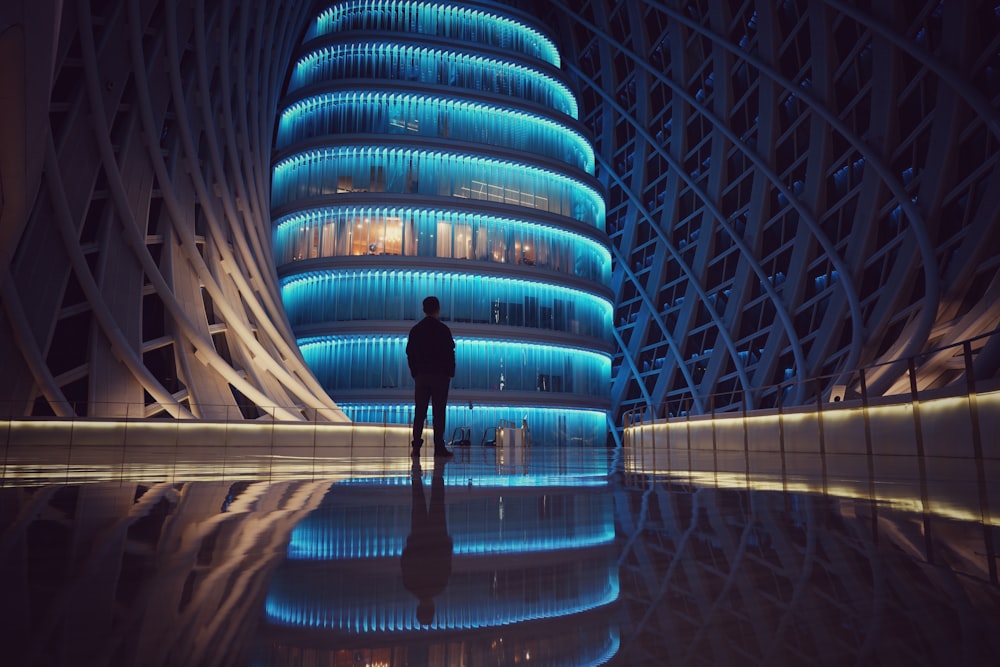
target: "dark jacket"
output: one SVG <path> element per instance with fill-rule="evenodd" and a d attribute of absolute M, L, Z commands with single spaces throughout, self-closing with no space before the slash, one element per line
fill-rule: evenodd
<path fill-rule="evenodd" d="M 455 343 L 450 330 L 444 323 L 433 317 L 427 316 L 411 328 L 406 348 L 407 359 L 411 375 L 434 374 L 455 377 Z"/>

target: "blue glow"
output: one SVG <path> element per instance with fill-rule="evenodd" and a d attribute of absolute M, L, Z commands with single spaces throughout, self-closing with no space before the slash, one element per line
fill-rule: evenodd
<path fill-rule="evenodd" d="M 525 164 L 452 152 L 368 146 L 338 146 L 307 151 L 286 158 L 275 164 L 272 188 L 272 206 L 277 208 L 302 200 L 348 192 L 416 194 L 487 201 L 545 211 L 577 220 L 604 230 L 605 205 L 601 194 L 591 186 L 560 173 Z"/>
<path fill-rule="evenodd" d="M 401 535 L 366 534 L 366 531 L 347 528 L 305 527 L 300 525 L 293 533 L 287 552 L 287 558 L 294 560 L 331 560 L 361 558 L 397 558 L 401 556 L 406 538 L 406 531 Z M 519 533 L 508 536 L 503 540 L 486 543 L 471 536 L 457 535 L 454 540 L 454 554 L 460 556 L 474 556 L 537 553 L 597 547 L 613 543 L 615 535 L 613 524 L 606 526 L 597 534 L 571 537 L 545 536 L 524 536 Z"/>
<path fill-rule="evenodd" d="M 311 209 L 282 217 L 275 222 L 274 253 L 279 266 L 302 260 L 324 257 L 370 256 L 374 258 L 390 256 L 431 257 L 527 266 L 573 275 L 605 285 L 610 281 L 611 254 L 605 244 L 577 233 L 533 222 L 464 211 L 411 207 L 338 206 Z"/>
<path fill-rule="evenodd" d="M 504 470 L 503 472 L 490 472 L 482 468 L 451 470 L 446 470 L 444 477 L 446 487 L 460 487 L 467 488 L 470 484 L 478 489 L 544 488 L 557 490 L 602 488 L 608 486 L 609 467 L 607 460 L 594 459 L 574 461 L 574 465 L 580 465 L 583 469 L 572 472 L 533 472 Z M 411 483 L 410 476 L 360 476 L 338 481 L 336 486 L 388 487 L 409 487 Z M 570 410 L 574 412 L 581 412 L 603 417 L 603 413 L 595 411 Z M 556 465 L 549 461 L 547 465 Z"/>
<path fill-rule="evenodd" d="M 529 426 L 533 442 L 554 447 L 587 443 L 604 443 L 607 435 L 607 414 L 605 410 L 573 408 L 564 405 L 557 407 L 544 407 L 545 394 L 538 392 L 532 406 L 475 403 L 473 410 L 452 400 L 447 410 L 447 423 L 452 430 L 458 426 L 470 427 L 473 445 L 479 447 L 485 432 L 503 422 L 521 424 L 525 420 Z M 362 423 L 413 424 L 413 403 L 363 402 L 337 400 L 338 406 L 354 421 Z M 517 477 L 506 482 L 500 481 L 495 483 L 510 486 L 530 486 L 531 482 Z M 602 397 L 589 397 L 590 408 Z M 557 486 L 566 482 L 546 481 L 546 485 Z"/>
<path fill-rule="evenodd" d="M 544 402 L 544 394 L 573 394 L 589 400 L 608 395 L 611 359 L 609 354 L 566 346 L 456 336 L 456 369 L 452 384 L 452 390 L 538 392 L 540 402 Z M 336 400 L 338 392 L 361 389 L 412 388 L 413 382 L 406 363 L 405 352 L 406 336 L 375 335 L 329 335 L 299 339 L 298 343 L 304 358 L 322 385 Z"/>
<path fill-rule="evenodd" d="M 610 661 L 618 652 L 620 648 L 620 635 L 617 627 L 613 627 L 610 631 L 609 638 L 609 643 L 606 645 L 604 653 L 594 658 L 589 664 L 595 666 L 603 665 Z"/>
<path fill-rule="evenodd" d="M 595 609 L 615 602 L 619 598 L 620 586 L 617 568 L 613 558 L 584 560 L 577 558 L 570 564 L 540 568 L 505 568 L 533 574 L 531 583 L 545 582 L 544 590 L 538 589 L 536 599 L 526 602 L 524 589 L 498 590 L 490 589 L 492 578 L 481 573 L 453 573 L 447 590 L 435 599 L 435 618 L 430 626 L 421 626 L 416 620 L 412 595 L 402 587 L 401 577 L 367 577 L 362 581 L 352 572 L 326 571 L 321 590 L 311 578 L 280 570 L 274 577 L 265 607 L 268 621 L 281 625 L 333 630 L 354 634 L 450 630 L 500 627 L 528 621 L 562 617 Z M 546 593 L 557 579 L 572 579 L 578 594 L 561 600 Z"/>
<path fill-rule="evenodd" d="M 559 54 L 553 42 L 537 31 L 508 17 L 474 8 L 451 5 L 393 0 L 356 0 L 352 2 L 341 2 L 323 11 L 311 24 L 306 36 L 306 40 L 332 32 L 351 30 L 406 31 L 445 37 L 453 40 L 474 41 L 517 52 L 542 59 L 558 68 L 561 64 Z"/>
<path fill-rule="evenodd" d="M 480 142 L 543 155 L 562 160 L 589 173 L 594 174 L 594 152 L 588 141 L 578 132 L 546 118 L 513 108 L 470 101 L 453 100 L 423 94 L 385 93 L 362 91 L 340 91 L 310 97 L 296 102 L 283 111 L 280 118 L 277 144 L 279 148 L 304 139 L 332 134 L 391 134 L 434 137 L 456 141 Z"/>
<path fill-rule="evenodd" d="M 392 81 L 417 81 L 426 84 L 493 93 L 529 100 L 555 109 L 574 119 L 578 119 L 578 107 L 574 96 L 566 85 L 541 71 L 511 62 L 453 51 L 386 42 L 353 42 L 325 47 L 304 54 L 295 65 L 289 85 L 290 92 L 309 85 L 331 81 L 356 79 Z"/>
<path fill-rule="evenodd" d="M 582 479 L 570 480 L 573 486 L 551 487 L 536 477 L 531 488 L 538 488 L 544 484 L 547 498 L 563 510 L 540 516 L 537 496 L 509 493 L 506 486 L 500 488 L 483 485 L 481 475 L 477 484 L 471 475 L 462 485 L 467 489 L 476 489 L 476 495 L 463 494 L 463 502 L 450 505 L 448 511 L 455 556 L 478 556 L 593 548 L 611 544 L 615 539 L 614 504 L 611 496 L 580 485 Z M 407 478 L 392 478 L 393 484 L 382 478 L 367 484 L 357 479 L 333 486 L 321 505 L 294 528 L 287 551 L 287 557 L 297 560 L 322 560 L 399 558 L 412 527 L 409 489 L 411 481 Z M 379 505 L 359 505 L 352 500 L 358 496 L 359 488 L 372 489 L 398 488 L 403 492 L 392 496 L 382 495 Z M 607 475 L 585 480 L 598 488 L 607 488 Z"/>
<path fill-rule="evenodd" d="M 290 322 L 294 325 L 344 321 L 353 319 L 374 320 L 412 321 L 410 325 L 420 318 L 419 304 L 424 294 L 437 294 L 442 304 L 442 319 L 453 326 L 467 323 L 549 330 L 590 337 L 604 342 L 612 321 L 613 306 L 608 299 L 575 289 L 525 280 L 443 271 L 421 271 L 361 269 L 319 271 L 291 275 L 281 280 L 281 294 Z"/>
<path fill-rule="evenodd" d="M 413 384 L 403 352 L 403 335 L 420 316 L 419 303 L 428 294 L 437 295 L 458 343 L 458 368 L 452 386 L 456 396 L 486 404 L 461 412 L 449 407 L 449 421 L 486 434 L 499 423 L 528 419 L 533 433 L 546 444 L 603 443 L 607 436 L 613 308 L 610 301 L 611 252 L 604 231 L 606 207 L 594 170 L 594 151 L 578 128 L 578 106 L 565 77 L 553 42 L 504 9 L 412 0 L 346 0 L 321 13 L 311 26 L 293 67 L 276 140 L 282 158 L 273 166 L 271 196 L 275 253 L 284 304 L 307 363 L 334 400 L 355 420 L 400 423 L 412 420 L 412 406 L 401 405 Z"/>

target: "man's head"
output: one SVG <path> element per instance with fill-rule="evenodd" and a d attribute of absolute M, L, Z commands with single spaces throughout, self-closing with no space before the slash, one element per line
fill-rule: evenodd
<path fill-rule="evenodd" d="M 427 316 L 436 317 L 440 314 L 441 305 L 437 297 L 433 296 L 428 296 L 422 302 L 423 311 Z"/>

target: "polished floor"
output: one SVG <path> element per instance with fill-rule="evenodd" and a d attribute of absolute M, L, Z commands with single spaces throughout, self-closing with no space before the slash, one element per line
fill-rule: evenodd
<path fill-rule="evenodd" d="M 0 501 L 0 661 L 5 665 L 358 665 L 389 667 L 408 665 L 988 665 L 1000 657 L 1000 589 L 997 582 L 997 526 L 983 498 L 998 491 L 989 478 L 943 460 L 914 462 L 910 456 L 852 468 L 801 459 L 778 475 L 733 474 L 717 454 L 701 460 L 689 453 L 652 464 L 634 451 L 535 446 L 459 448 L 453 461 L 412 460 L 399 447 L 318 458 L 241 450 L 235 441 L 222 451 L 194 456 L 158 450 L 139 461 L 109 447 L 82 457 L 52 447 L 40 459 L 23 452 L 5 455 Z"/>

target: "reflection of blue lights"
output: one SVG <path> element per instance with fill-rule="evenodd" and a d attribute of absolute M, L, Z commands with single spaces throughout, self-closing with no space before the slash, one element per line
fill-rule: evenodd
<path fill-rule="evenodd" d="M 454 40 L 476 41 L 536 56 L 557 67 L 561 65 L 559 54 L 553 42 L 537 31 L 508 17 L 474 8 L 453 5 L 393 0 L 356 0 L 352 2 L 341 2 L 321 12 L 311 24 L 306 35 L 307 40 L 333 32 L 349 30 L 412 30 L 421 34 L 444 36 Z"/>
<path fill-rule="evenodd" d="M 376 595 L 368 601 L 352 599 L 323 600 L 323 592 L 307 582 L 287 580 L 279 575 L 275 577 L 265 605 L 267 619 L 274 624 L 339 631 L 356 634 L 446 630 L 465 630 L 500 627 L 528 621 L 563 617 L 592 610 L 613 603 L 618 599 L 620 587 L 617 568 L 613 560 L 592 573 L 596 579 L 589 582 L 579 581 L 581 587 L 589 583 L 589 589 L 567 599 L 541 595 L 538 600 L 525 601 L 522 591 L 510 591 L 510 596 L 490 598 L 488 585 L 471 586 L 451 583 L 448 590 L 437 599 L 434 621 L 430 626 L 421 626 L 414 615 L 415 601 L 400 581 L 386 582 L 387 577 L 371 577 L 362 582 L 347 580 L 358 577 L 352 573 L 332 573 L 322 581 L 327 584 L 337 575 L 341 579 L 335 582 L 349 588 L 365 587 Z M 479 584 L 490 578 L 479 572 Z M 574 568 L 566 568 L 568 576 L 575 576 Z"/>
<path fill-rule="evenodd" d="M 592 471 L 572 473 L 540 473 L 522 472 L 486 473 L 478 471 L 463 471 L 456 473 L 454 478 L 445 476 L 446 486 L 464 487 L 471 484 L 478 488 L 533 488 L 537 487 L 556 488 L 590 488 L 607 486 L 608 464 L 603 460 L 582 463 L 580 467 L 591 467 Z M 389 487 L 410 485 L 410 477 L 355 477 L 338 482 L 338 486 L 372 486 Z M 603 416 L 605 413 L 595 413 Z"/>
<path fill-rule="evenodd" d="M 282 147 L 296 140 L 329 134 L 373 133 L 378 134 L 410 134 L 418 136 L 441 136 L 449 139 L 482 142 L 487 136 L 494 145 L 528 149 L 566 160 L 590 174 L 594 174 L 594 152 L 588 141 L 577 131 L 547 118 L 524 111 L 477 102 L 454 100 L 421 94 L 388 93 L 357 91 L 339 91 L 309 97 L 295 102 L 282 112 L 279 124 L 277 144 Z M 394 124 L 393 118 L 407 119 Z"/>
<path fill-rule="evenodd" d="M 603 665 L 612 659 L 618 652 L 620 648 L 620 635 L 617 626 L 613 626 L 609 632 L 609 642 L 606 644 L 604 653 L 594 658 L 589 664 L 594 666 Z"/>
<path fill-rule="evenodd" d="M 579 116 L 576 99 L 568 87 L 556 79 L 540 71 L 508 61 L 471 55 L 460 52 L 387 42 L 356 42 L 320 48 L 302 56 L 296 64 L 289 85 L 290 91 L 315 83 L 341 78 L 369 78 L 416 81 L 438 85 L 493 91 L 506 94 L 521 90 L 526 91 L 529 99 L 548 104 L 575 119 Z"/>
<path fill-rule="evenodd" d="M 452 386 L 456 389 L 467 389 L 477 391 L 515 391 L 547 394 L 582 395 L 592 403 L 594 398 L 606 395 L 611 362 L 609 354 L 567 346 L 534 343 L 523 340 L 511 341 L 456 336 L 456 367 Z M 405 336 L 377 335 L 328 335 L 301 339 L 297 341 L 305 360 L 326 390 L 332 393 L 352 389 L 376 389 L 388 387 L 412 387 L 412 380 L 406 367 Z"/>
<path fill-rule="evenodd" d="M 571 549 L 584 549 L 611 544 L 615 537 L 612 496 L 591 491 L 580 493 L 554 492 L 560 487 L 549 487 L 549 503 L 554 503 L 561 509 L 541 518 L 538 514 L 538 497 L 521 494 L 478 496 L 450 506 L 448 512 L 455 555 L 474 556 L 551 552 Z M 294 529 L 287 552 L 288 559 L 318 561 L 400 557 L 411 526 L 411 507 L 403 504 L 383 504 L 374 508 L 325 504 L 313 512 Z M 395 479 L 385 479 L 376 485 L 364 484 L 367 489 L 397 485 Z M 328 496 L 328 500 L 356 496 L 356 489 L 344 489 L 341 495 Z M 592 486 L 585 481 L 575 480 L 575 488 Z M 355 485 L 363 480 L 352 480 L 333 488 Z M 480 490 L 488 488 L 481 479 L 474 487 Z M 606 477 L 599 484 L 606 486 Z"/>
<path fill-rule="evenodd" d="M 365 558 L 397 558 L 401 556 L 407 535 L 388 536 L 372 535 L 359 535 L 352 531 L 337 530 L 335 535 L 321 526 L 299 526 L 293 533 L 287 552 L 288 559 L 317 561 Z M 506 541 L 493 541 L 488 543 L 472 539 L 468 536 L 454 536 L 454 554 L 458 556 L 474 556 L 541 553 L 572 549 L 591 548 L 610 544 L 614 541 L 615 533 L 612 526 L 602 526 L 599 533 L 582 537 L 556 537 L 546 536 L 524 537 L 520 535 L 512 536 Z"/>

